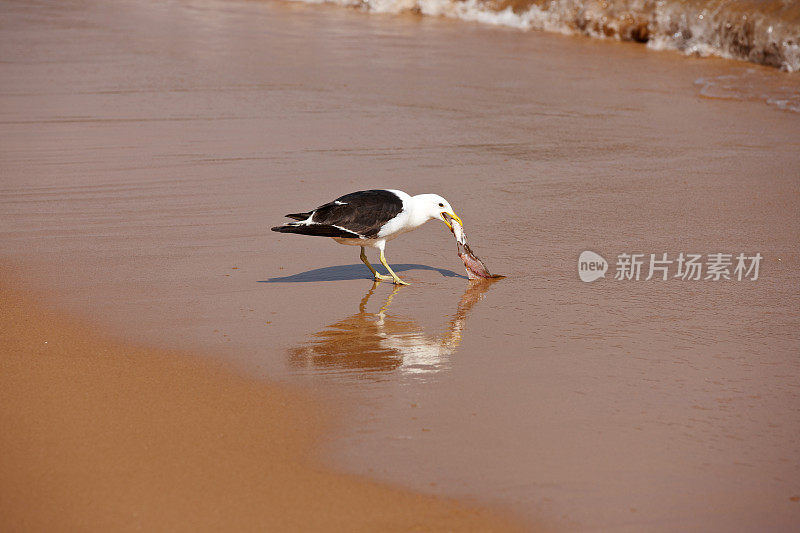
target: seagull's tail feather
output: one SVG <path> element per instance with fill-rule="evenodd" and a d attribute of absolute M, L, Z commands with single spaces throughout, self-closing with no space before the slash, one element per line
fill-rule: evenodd
<path fill-rule="evenodd" d="M 340 238 L 359 238 L 360 236 L 356 233 L 333 225 L 319 224 L 288 223 L 280 226 L 272 227 L 271 230 L 282 233 L 291 233 L 316 236 Z"/>
<path fill-rule="evenodd" d="M 309 212 L 305 213 L 296 213 L 284 215 L 288 218 L 289 218 L 300 221 L 307 220 L 312 214 L 312 212 Z"/>

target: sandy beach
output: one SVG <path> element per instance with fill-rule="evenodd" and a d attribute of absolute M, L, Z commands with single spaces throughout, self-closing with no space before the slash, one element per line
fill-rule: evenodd
<path fill-rule="evenodd" d="M 189 525 L 240 519 L 244 528 L 283 518 L 304 527 L 357 523 L 454 528 L 507 527 L 504 513 L 559 531 L 794 531 L 800 523 L 800 314 L 800 115 L 784 105 L 800 95 L 798 76 L 752 63 L 655 51 L 636 44 L 536 32 L 412 14 L 380 15 L 335 6 L 253 1 L 114 2 L 0 2 L 0 258 L 5 266 L 3 330 L 3 404 L 2 467 L 2 519 L 44 530 L 58 519 L 72 524 Z M 342 194 L 371 187 L 443 194 L 463 219 L 473 248 L 503 280 L 484 285 L 469 284 L 448 228 L 436 221 L 390 243 L 385 256 L 410 287 L 373 284 L 354 247 L 268 231 L 289 213 L 310 209 Z M 759 279 L 698 279 L 659 279 L 614 279 L 620 254 L 675 258 L 680 254 L 761 254 Z M 606 278 L 585 284 L 578 276 L 578 256 L 588 249 L 610 262 Z M 52 334 L 68 342 L 42 366 L 28 363 L 47 354 L 39 341 Z M 278 493 L 258 474 L 279 470 L 287 476 Z M 286 498 L 286 514 L 263 504 L 264 492 Z M 319 488 L 329 485 L 352 500 L 323 500 Z M 192 499 L 162 498 L 152 484 L 174 494 L 188 490 Z M 97 436 L 94 447 L 76 447 L 85 431 Z M 129 475 L 135 476 L 128 492 L 110 491 Z M 153 457 L 142 445 L 157 442 Z"/>
<path fill-rule="evenodd" d="M 163 529 L 174 531 L 266 530 L 297 531 L 454 531 L 522 531 L 522 526 L 485 509 L 388 487 L 351 476 L 333 473 L 317 464 L 311 457 L 331 414 L 322 404 L 285 387 L 268 386 L 187 354 L 146 349 L 120 344 L 73 320 L 67 320 L 43 306 L 34 295 L 20 293 L 18 280 L 2 275 L 3 309 L 0 318 L 3 352 L 0 362 L 0 449 L 4 450 L 0 462 L 0 527 L 5 531 L 133 531 Z"/>

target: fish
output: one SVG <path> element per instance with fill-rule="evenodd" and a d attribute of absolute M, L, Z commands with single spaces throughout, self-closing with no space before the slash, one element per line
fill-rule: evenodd
<path fill-rule="evenodd" d="M 463 261 L 467 275 L 470 280 L 488 279 L 498 279 L 506 276 L 491 274 L 483 262 L 474 253 L 467 242 L 467 238 L 462 225 L 456 220 L 451 218 L 449 221 L 451 225 L 451 230 L 456 240 L 458 255 Z"/>

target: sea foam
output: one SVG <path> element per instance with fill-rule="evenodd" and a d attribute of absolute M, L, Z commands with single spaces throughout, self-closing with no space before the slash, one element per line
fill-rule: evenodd
<path fill-rule="evenodd" d="M 537 30 L 641 42 L 656 50 L 672 49 L 693 55 L 740 59 L 771 66 L 790 72 L 800 70 L 800 2 L 788 0 L 300 0 L 309 3 L 334 3 L 372 12 L 383 13 L 415 12 L 423 15 L 455 18 L 487 24 L 507 26 L 523 30 Z"/>

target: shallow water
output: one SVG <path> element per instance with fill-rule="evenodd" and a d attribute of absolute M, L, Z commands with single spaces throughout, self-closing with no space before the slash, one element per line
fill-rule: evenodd
<path fill-rule="evenodd" d="M 198 1 L 179 3 L 4 3 L 0 34 L 1 123 L 0 254 L 24 266 L 23 275 L 49 286 L 60 303 L 133 340 L 191 348 L 226 358 L 248 373 L 321 387 L 342 403 L 343 425 L 325 453 L 345 468 L 424 490 L 482 498 L 567 530 L 792 530 L 800 520 L 798 442 L 800 426 L 799 349 L 800 126 L 796 115 L 756 98 L 717 98 L 695 81 L 744 77 L 750 86 L 797 85 L 793 78 L 775 70 L 721 60 L 656 54 L 635 45 L 514 31 L 433 18 L 371 16 L 334 8 L 271 3 Z M 376 186 L 443 194 L 463 219 L 475 252 L 506 279 L 478 287 L 467 282 L 450 231 L 435 221 L 389 245 L 386 256 L 411 287 L 374 286 L 353 248 L 268 231 L 288 212 L 307 209 L 347 192 Z M 757 281 L 615 281 L 613 264 L 619 253 L 760 253 L 764 258 Z M 613 263 L 606 279 L 587 284 L 577 278 L 577 258 L 591 249 Z"/>

